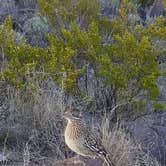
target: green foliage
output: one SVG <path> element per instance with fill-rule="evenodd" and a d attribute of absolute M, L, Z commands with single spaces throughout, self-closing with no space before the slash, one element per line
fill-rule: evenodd
<path fill-rule="evenodd" d="M 76 75 L 77 75 L 79 71 L 74 69 L 73 62 L 72 64 L 71 58 L 74 54 L 74 50 L 68 46 L 64 46 L 63 44 L 58 43 L 58 41 L 50 36 L 47 38 L 50 44 L 47 48 L 43 48 L 31 46 L 24 43 L 19 44 L 19 45 L 15 43 L 16 37 L 12 29 L 12 24 L 11 19 L 9 16 L 4 22 L 0 29 L 0 37 L 1 47 L 6 54 L 8 63 L 6 64 L 1 73 L 1 78 L 9 83 L 18 87 L 24 86 L 28 81 L 30 77 L 35 77 L 41 80 L 41 77 L 50 76 L 60 84 L 64 79 L 64 85 L 66 89 L 71 89 L 75 83 L 76 79 Z M 63 73 L 65 73 L 66 77 L 63 76 Z"/>
<path fill-rule="evenodd" d="M 76 20 L 80 21 L 83 26 L 85 26 L 88 24 L 97 17 L 97 15 L 99 12 L 99 3 L 95 0 L 72 0 L 50 0 L 46 1 L 42 0 L 37 0 L 41 13 L 47 17 L 56 27 L 57 28 L 64 28 L 68 27 Z"/>
<path fill-rule="evenodd" d="M 164 0 L 162 0 L 164 7 L 165 11 L 166 9 L 166 1 Z"/>
<path fill-rule="evenodd" d="M 156 81 L 161 74 L 160 70 L 157 63 L 157 59 L 162 53 L 162 49 L 155 44 L 157 40 L 166 40 L 166 35 L 165 18 L 161 17 L 157 18 L 151 23 L 149 23 L 145 26 L 138 24 L 137 20 L 138 16 L 136 6 L 129 0 L 123 0 L 120 4 L 118 9 L 118 16 L 111 19 L 105 16 L 100 16 L 100 7 L 97 0 L 79 0 L 75 1 L 67 0 L 52 0 L 46 1 L 42 0 L 38 0 L 38 4 L 41 12 L 50 22 L 54 28 L 51 33 L 47 35 L 48 42 L 49 44 L 47 48 L 43 48 L 31 46 L 24 43 L 18 44 L 14 43 L 16 38 L 12 30 L 10 17 L 7 18 L 0 29 L 0 42 L 7 57 L 8 62 L 1 72 L 1 75 L 3 79 L 18 85 L 21 86 L 27 83 L 31 75 L 41 79 L 36 73 L 43 73 L 42 78 L 49 75 L 51 77 L 60 85 L 63 79 L 66 89 L 72 89 L 76 82 L 79 73 L 84 71 L 77 68 L 84 69 L 81 65 L 80 61 L 84 60 L 93 67 L 96 74 L 104 79 L 106 83 L 117 89 L 117 90 L 125 100 L 130 99 L 136 96 L 140 95 L 149 99 L 155 99 L 159 94 L 159 90 Z M 61 73 L 66 73 L 66 77 L 64 79 Z"/>
<path fill-rule="evenodd" d="M 155 102 L 154 104 L 154 108 L 157 110 L 164 110 L 165 109 L 165 105 L 161 102 Z"/>

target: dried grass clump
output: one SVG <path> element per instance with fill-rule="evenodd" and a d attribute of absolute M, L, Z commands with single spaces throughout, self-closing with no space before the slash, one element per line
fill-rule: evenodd
<path fill-rule="evenodd" d="M 4 118 L 2 126 L 8 126 L 12 128 L 12 138 L 16 137 L 16 139 L 18 138 L 18 127 L 16 129 L 17 131 L 13 131 L 14 130 L 14 126 L 20 126 L 21 130 L 20 130 L 22 134 L 26 136 L 26 139 L 21 139 L 19 136 L 19 140 L 13 142 L 11 141 L 5 145 L 5 149 L 11 148 L 15 151 L 20 152 L 22 155 L 22 160 L 28 161 L 32 161 L 38 162 L 42 160 L 46 160 L 50 158 L 55 158 L 53 159 L 58 160 L 66 158 L 72 154 L 67 147 L 64 142 L 63 133 L 65 122 L 61 115 L 63 111 L 64 107 L 63 98 L 63 92 L 55 86 L 51 85 L 51 82 L 46 82 L 47 86 L 43 85 L 36 84 L 35 90 L 25 89 L 20 90 L 8 87 L 6 91 L 7 93 L 7 97 L 8 109 L 6 110 L 7 114 Z M 28 151 L 28 155 L 23 155 L 23 154 L 27 154 Z M 40 83 L 44 85 L 44 82 Z M 12 145 L 9 143 L 12 142 Z"/>
<path fill-rule="evenodd" d="M 103 124 L 101 126 L 101 130 L 103 137 L 103 143 L 110 154 L 110 158 L 115 162 L 116 166 L 160 166 L 160 165 L 155 158 L 152 157 L 148 154 L 143 152 L 141 148 L 141 145 L 138 145 L 134 144 L 132 140 L 125 134 L 124 130 L 118 127 L 115 127 L 111 132 L 110 129 L 110 121 L 109 119 L 105 119 L 103 122 Z"/>

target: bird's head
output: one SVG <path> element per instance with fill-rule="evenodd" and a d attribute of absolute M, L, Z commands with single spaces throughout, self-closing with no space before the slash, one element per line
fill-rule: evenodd
<path fill-rule="evenodd" d="M 80 119 L 78 115 L 77 116 L 78 112 L 76 111 L 75 110 L 75 109 L 71 107 L 67 107 L 63 115 L 63 117 L 69 121 L 74 120 Z"/>

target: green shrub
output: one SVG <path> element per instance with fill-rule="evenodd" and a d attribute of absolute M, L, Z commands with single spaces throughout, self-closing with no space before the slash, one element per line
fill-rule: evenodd
<path fill-rule="evenodd" d="M 50 44 L 47 48 L 42 48 L 28 45 L 24 43 L 24 41 L 19 44 L 20 45 L 16 44 L 16 36 L 12 28 L 12 24 L 11 19 L 9 16 L 4 22 L 0 29 L 0 37 L 1 47 L 5 54 L 7 59 L 7 63 L 2 70 L 1 75 L 1 79 L 6 81 L 10 84 L 18 87 L 22 87 L 28 84 L 32 77 L 37 79 L 41 79 L 49 76 L 53 79 L 60 83 L 62 79 L 64 71 L 66 73 L 66 77 L 64 79 L 64 86 L 68 89 L 72 88 L 73 84 L 75 84 L 75 78 L 78 72 L 77 70 L 74 70 L 73 64 L 71 58 L 74 54 L 74 50 L 68 46 L 64 47 L 64 45 L 60 44 L 56 45 L 57 40 L 50 37 L 47 38 Z"/>
<path fill-rule="evenodd" d="M 49 46 L 46 48 L 34 47 L 23 43 L 19 45 L 15 43 L 15 36 L 12 30 L 10 16 L 6 19 L 0 30 L 0 42 L 7 57 L 7 63 L 1 73 L 1 77 L 11 83 L 18 86 L 23 86 L 33 77 L 40 79 L 48 76 L 54 79 L 57 83 L 61 83 L 63 79 L 66 88 L 71 90 L 74 86 L 79 72 L 83 72 L 84 66 L 79 62 L 84 60 L 93 67 L 96 75 L 102 77 L 108 85 L 116 89 L 120 99 L 129 100 L 139 96 L 139 99 L 147 98 L 150 99 L 155 99 L 159 94 L 159 89 L 156 82 L 157 79 L 161 74 L 157 61 L 158 57 L 162 55 L 162 47 L 158 47 L 155 42 L 157 40 L 166 40 L 166 35 L 165 18 L 161 17 L 155 19 L 150 23 L 145 26 L 138 24 L 137 20 L 138 14 L 134 4 L 128 0 L 123 0 L 120 5 L 118 11 L 118 15 L 112 19 L 100 15 L 100 6 L 97 0 L 80 0 L 76 1 L 64 0 L 52 0 L 46 1 L 42 0 L 38 0 L 38 5 L 42 14 L 44 15 L 53 26 L 52 33 L 47 35 Z M 66 77 L 64 79 L 61 73 L 65 73 Z"/>

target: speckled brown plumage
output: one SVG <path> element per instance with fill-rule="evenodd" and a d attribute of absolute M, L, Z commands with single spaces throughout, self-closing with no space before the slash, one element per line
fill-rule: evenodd
<path fill-rule="evenodd" d="M 70 112 L 67 112 L 65 116 L 68 122 L 65 130 L 65 141 L 69 148 L 73 151 L 80 155 L 84 156 L 95 157 L 100 157 L 104 158 L 108 165 L 111 166 L 115 166 L 110 160 L 108 156 L 108 154 L 104 148 L 101 143 L 101 140 L 96 137 L 95 135 L 85 123 L 85 122 L 80 119 L 73 116 L 72 115 Z"/>

